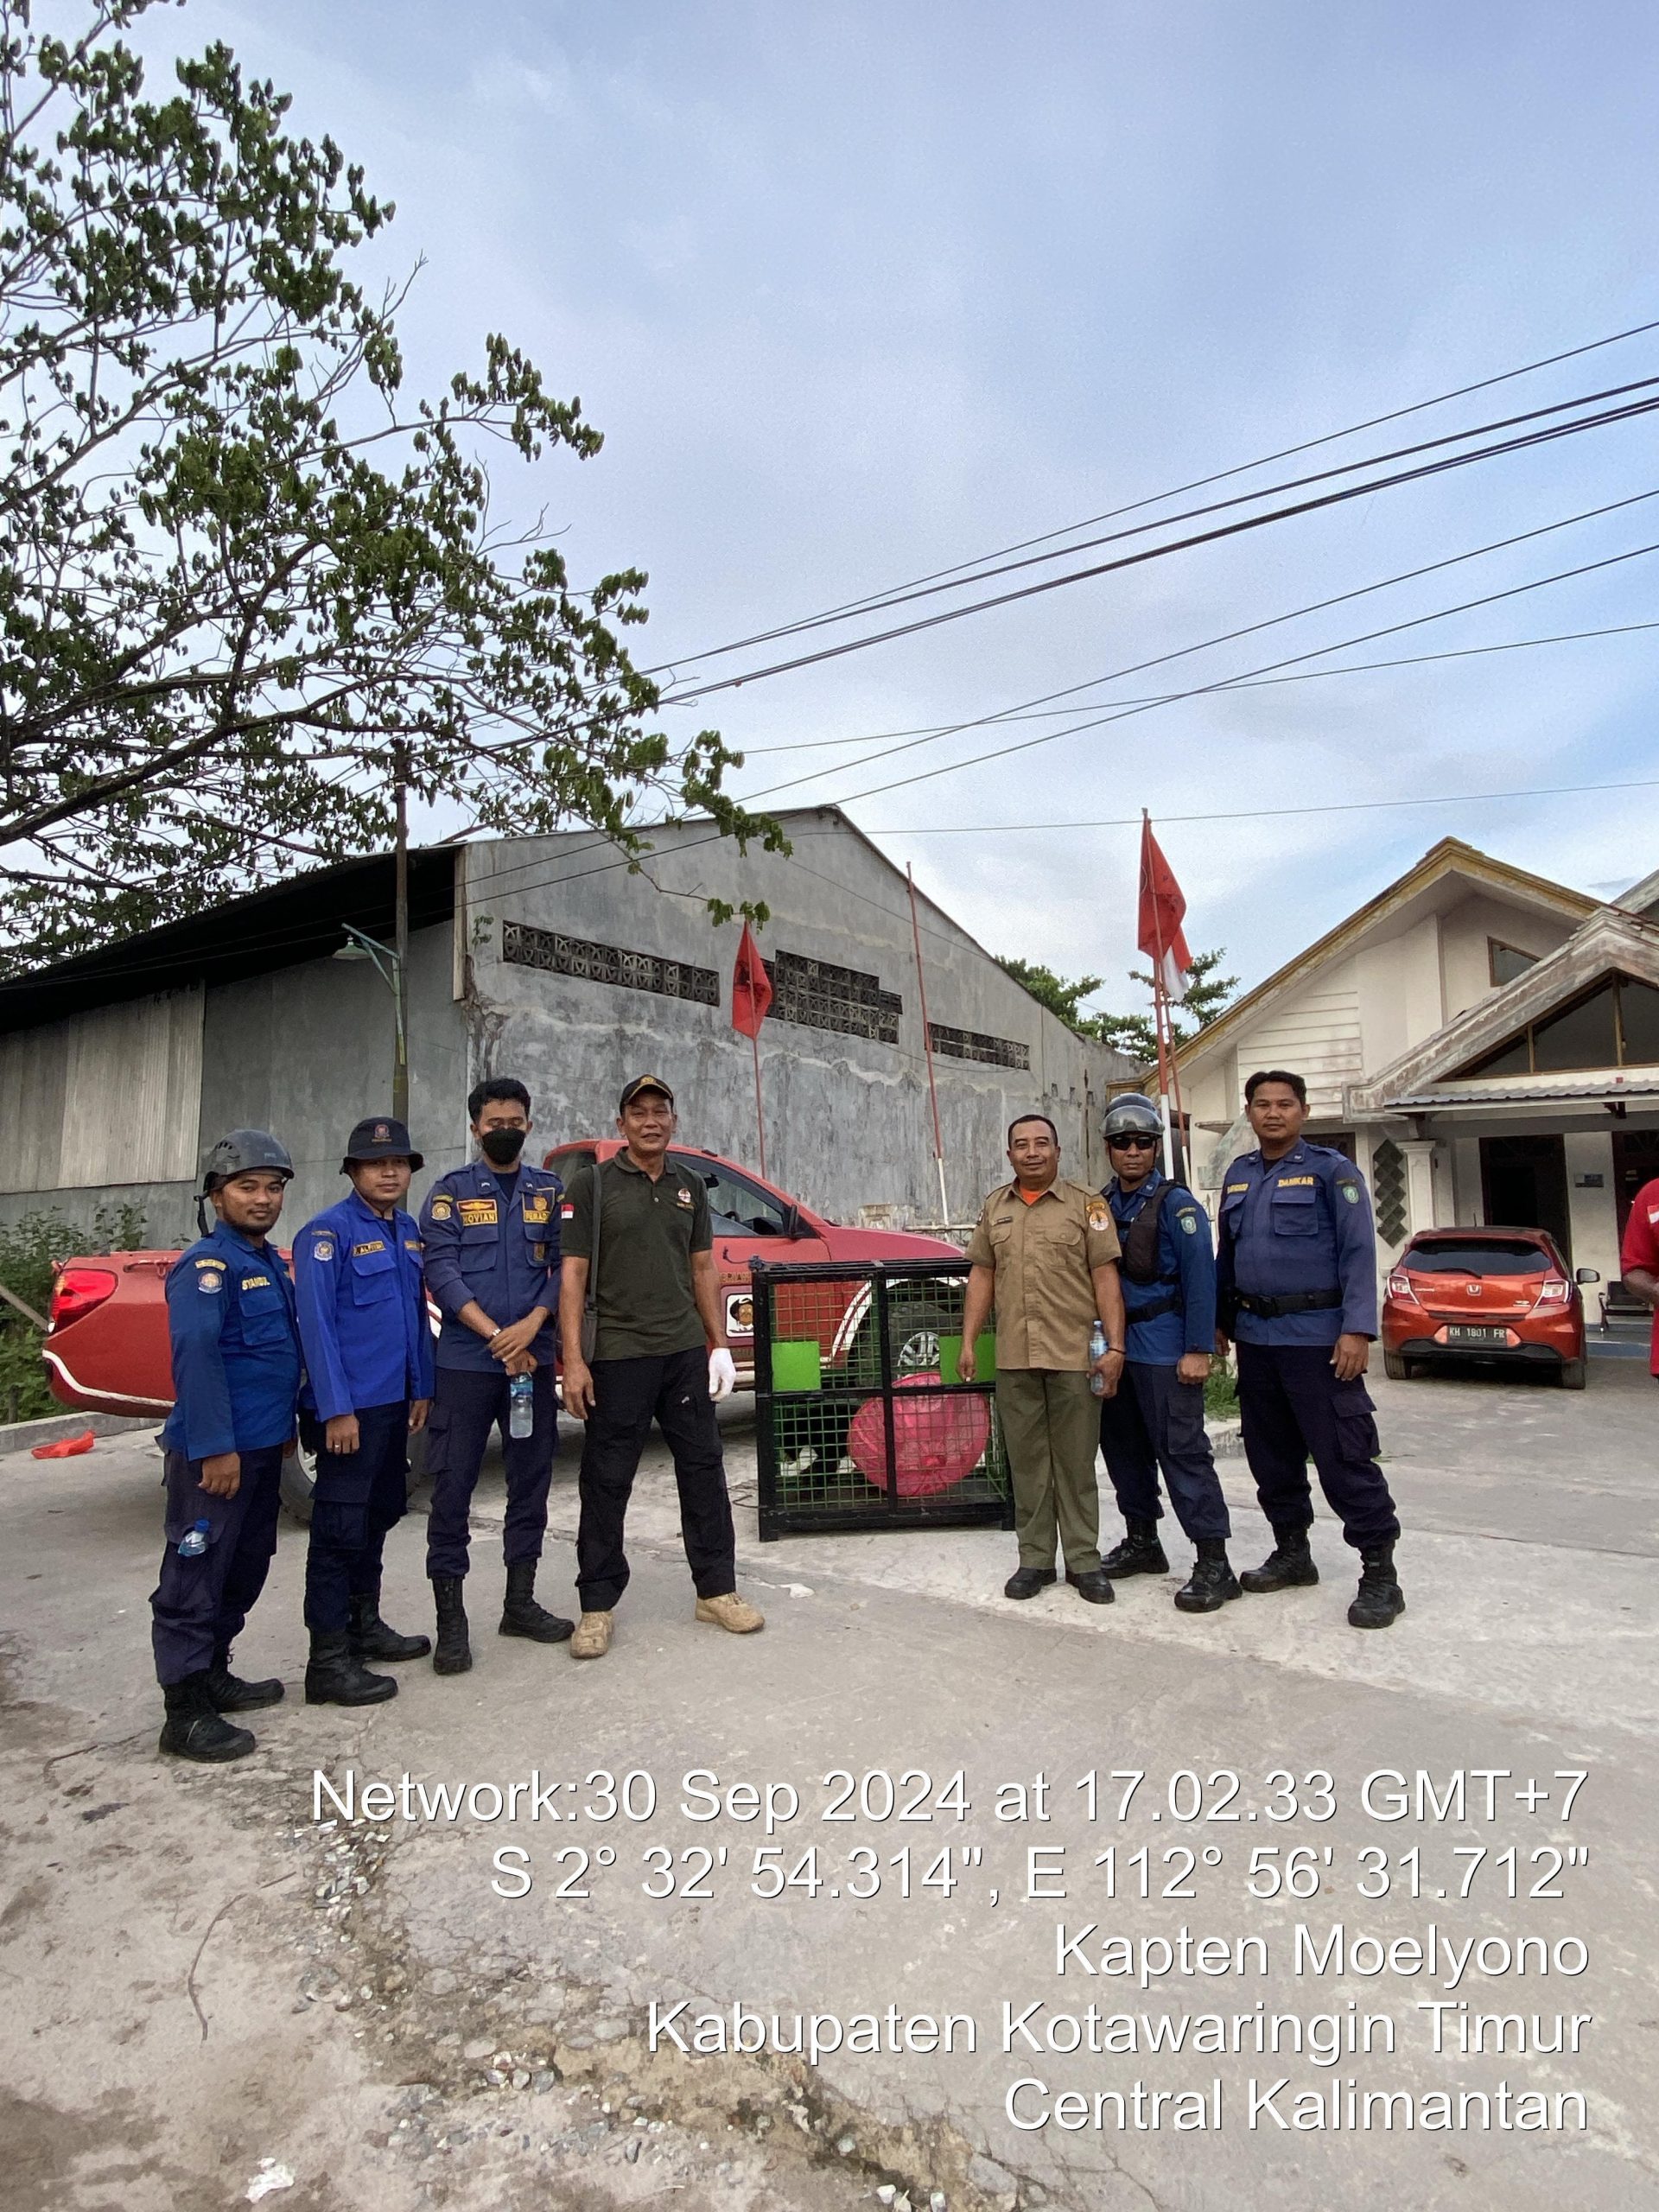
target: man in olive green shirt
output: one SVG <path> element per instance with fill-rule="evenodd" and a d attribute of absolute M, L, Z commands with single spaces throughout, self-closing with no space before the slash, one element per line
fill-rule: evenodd
<path fill-rule="evenodd" d="M 989 1194 L 967 1250 L 970 1270 L 965 1300 L 960 1373 L 972 1380 L 978 1338 L 995 1305 L 997 1357 L 996 1400 L 1013 1476 L 1020 1563 L 1003 1592 L 1009 1599 L 1027 1599 L 1057 1580 L 1054 1561 L 1058 1534 L 1069 1581 L 1089 1603 L 1112 1603 L 1115 1591 L 1100 1564 L 1096 1459 L 1100 1411 L 1090 1378 L 1098 1377 L 1102 1395 L 1115 1395 L 1122 1370 L 1125 1339 L 1124 1304 L 1116 1264 L 1121 1250 L 1108 1205 L 1100 1195 L 1060 1178 L 1058 1131 L 1046 1116 L 1020 1116 L 1008 1128 L 1007 1155 L 1015 1179 Z M 1098 1320 L 1108 1349 L 1091 1362 L 1090 1337 Z"/>
<path fill-rule="evenodd" d="M 663 1079 L 645 1074 L 622 1090 L 617 1126 L 625 1143 L 611 1159 L 574 1173 L 563 1211 L 560 1317 L 564 1408 L 587 1424 L 580 1474 L 578 1588 L 583 1610 L 569 1647 L 575 1658 L 603 1656 L 612 1640 L 614 1610 L 630 1578 L 623 1542 L 626 1508 L 644 1445 L 654 1418 L 673 1456 L 684 1544 L 697 1595 L 696 1618 L 742 1635 L 763 1627 L 763 1615 L 736 1594 L 734 1529 L 713 1401 L 730 1394 L 735 1377 L 721 1316 L 706 1184 L 692 1166 L 667 1158 L 677 1124 L 672 1091 Z M 591 1304 L 596 1331 L 590 1359 L 582 1353 L 583 1309 Z"/>

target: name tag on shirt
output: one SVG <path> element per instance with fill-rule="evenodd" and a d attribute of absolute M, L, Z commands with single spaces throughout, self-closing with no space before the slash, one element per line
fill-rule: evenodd
<path fill-rule="evenodd" d="M 1281 1189 L 1294 1187 L 1313 1186 L 1319 1179 L 1313 1175 L 1280 1177 L 1274 1187 Z"/>
<path fill-rule="evenodd" d="M 240 1278 L 238 1287 L 243 1291 L 246 1291 L 271 1287 L 271 1280 L 268 1275 L 261 1274 Z"/>
<path fill-rule="evenodd" d="M 353 1249 L 353 1257 L 385 1251 L 385 1241 L 380 1239 L 354 1243 Z"/>
<path fill-rule="evenodd" d="M 498 1203 L 494 1198 L 463 1198 L 459 1202 L 460 1217 L 464 1226 L 497 1225 L 499 1222 Z"/>
<path fill-rule="evenodd" d="M 1248 1182 L 1239 1182 L 1225 1185 L 1225 1195 L 1233 1195 L 1249 1192 L 1249 1185 Z"/>

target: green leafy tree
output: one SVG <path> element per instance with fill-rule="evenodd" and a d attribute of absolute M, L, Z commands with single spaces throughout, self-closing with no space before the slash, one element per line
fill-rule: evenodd
<path fill-rule="evenodd" d="M 577 587 L 541 523 L 520 533 L 501 522 L 486 461 L 594 456 L 601 436 L 505 337 L 487 337 L 479 362 L 432 397 L 408 397 L 394 321 L 403 292 L 372 294 L 354 270 L 392 213 L 333 143 L 290 134 L 286 97 L 245 75 L 221 43 L 176 65 L 176 85 L 150 97 L 143 64 L 120 36 L 151 0 L 101 0 L 73 41 L 35 30 L 29 0 L 0 0 L 0 885 L 6 905 L 0 971 L 155 924 L 295 868 L 382 847 L 391 832 L 393 772 L 427 802 L 454 801 L 485 827 L 533 834 L 582 822 L 637 854 L 639 810 L 706 811 L 722 831 L 783 847 L 776 825 L 744 814 L 721 787 L 736 759 L 710 731 L 675 745 L 646 727 L 658 692 L 631 663 L 617 632 L 645 619 L 642 573 L 625 569 Z"/>
<path fill-rule="evenodd" d="M 999 958 L 999 964 L 1072 1029 L 1147 1065 L 1155 1061 L 1157 1050 L 1155 1027 L 1152 1014 L 1083 1013 L 1080 1003 L 1102 988 L 1103 978 L 1091 976 L 1065 980 L 1046 967 L 1007 957 Z M 1172 1009 L 1172 1033 L 1175 1044 L 1183 1044 L 1222 1013 L 1237 988 L 1239 978 L 1219 974 L 1225 951 L 1220 949 L 1198 953 L 1192 962 L 1184 1001 Z M 1131 981 L 1144 985 L 1150 997 L 1153 978 L 1144 971 L 1130 970 Z"/>

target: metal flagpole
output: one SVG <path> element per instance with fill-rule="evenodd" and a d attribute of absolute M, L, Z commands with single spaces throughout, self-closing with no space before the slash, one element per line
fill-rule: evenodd
<path fill-rule="evenodd" d="M 920 1009 L 934 1139 L 934 1154 L 938 1179 L 942 1230 L 949 1225 L 950 1220 L 932 1046 L 928 1017 L 913 874 L 908 862 L 906 871 Z"/>
<path fill-rule="evenodd" d="M 767 1172 L 757 1027 L 752 1036 L 759 1148 L 759 1166 L 761 1177 L 767 1179 Z"/>

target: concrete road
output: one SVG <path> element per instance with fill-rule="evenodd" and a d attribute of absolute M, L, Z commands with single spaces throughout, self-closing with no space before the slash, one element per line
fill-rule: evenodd
<path fill-rule="evenodd" d="M 1503 2207 L 1504 2212 L 1659 2207 L 1652 1806 L 1659 1389 L 1638 1360 L 1599 1358 L 1584 1395 L 1477 1380 L 1374 1384 L 1403 1520 L 1408 1615 L 1380 1637 L 1345 1627 L 1354 1561 L 1322 1517 L 1319 1587 L 1187 1620 L 1148 1580 L 1096 1610 L 1059 1588 L 1020 1608 L 1000 1598 L 1010 1540 L 992 1532 L 753 1542 L 752 1411 L 726 1421 L 745 1586 L 769 1612 L 765 1635 L 739 1641 L 692 1623 L 669 1471 L 653 1456 L 635 1492 L 632 1586 L 601 1664 L 495 1637 L 500 1488 L 487 1473 L 478 1500 L 473 1674 L 451 1681 L 405 1667 L 396 1701 L 355 1716 L 299 1702 L 301 1533 L 290 1528 L 238 1664 L 290 1681 L 252 1760 L 220 1772 L 160 1760 L 145 1610 L 159 1540 L 157 1461 L 147 1439 L 110 1439 L 77 1461 L 3 1460 L 5 1818 L 0 1830 L 0 2139 L 6 2212 L 200 2212 L 268 2196 L 278 2207 L 838 2206 L 1154 2208 Z M 394 1536 L 385 1609 L 405 1626 L 426 1611 L 418 1516 Z M 575 1457 L 562 1464 L 542 1595 L 569 1592 Z M 798 2014 L 819 2015 L 817 2063 L 780 2050 L 682 2053 L 674 2038 L 791 2044 Z M 1223 1461 L 1243 1560 L 1266 1548 L 1241 1460 Z M 493 1792 L 531 1777 L 561 1788 L 498 1819 Z M 733 1785 L 796 1789 L 766 1816 Z M 479 1786 L 454 1818 L 417 1794 Z"/>

